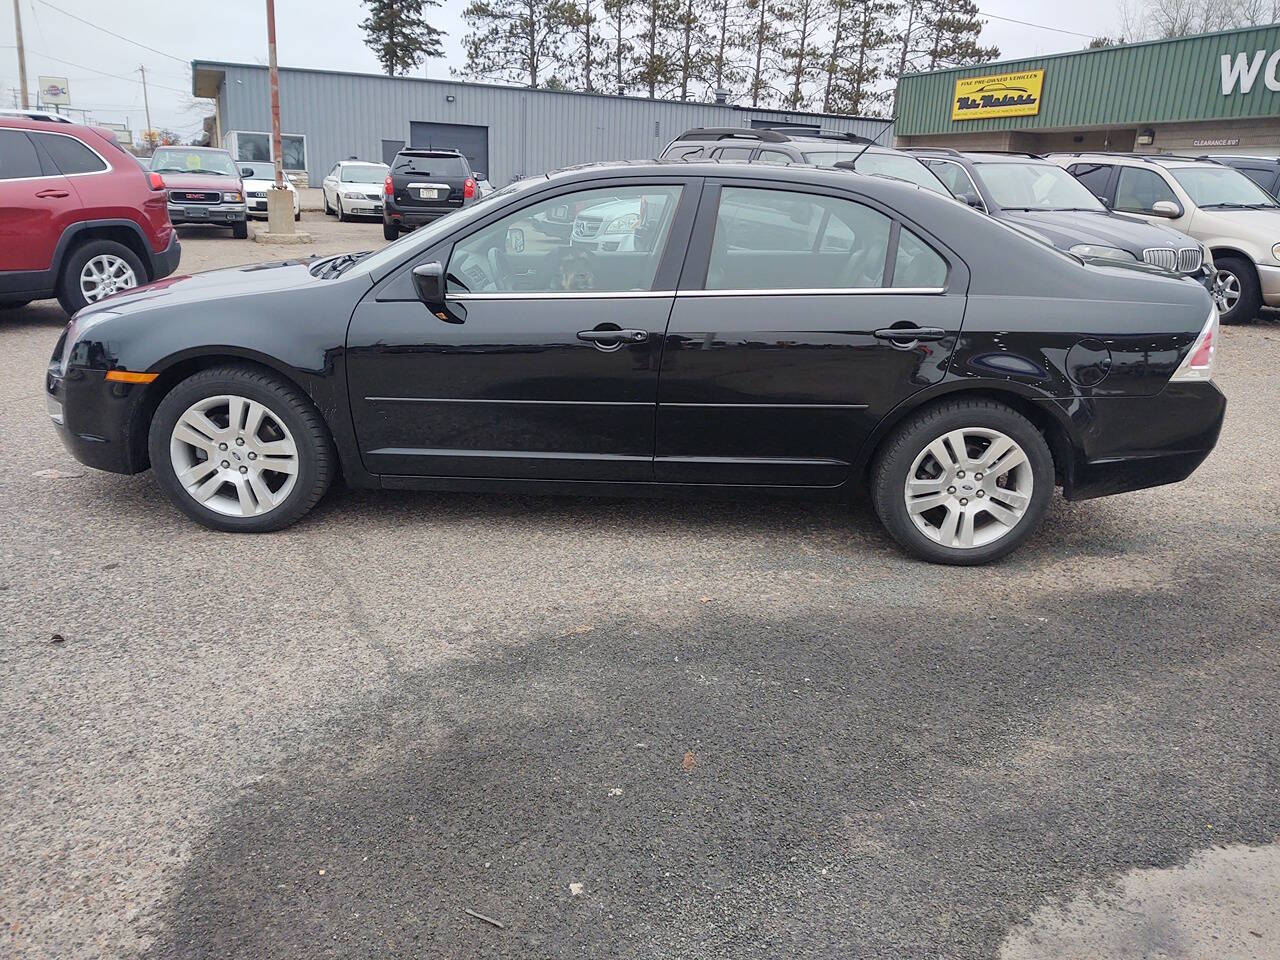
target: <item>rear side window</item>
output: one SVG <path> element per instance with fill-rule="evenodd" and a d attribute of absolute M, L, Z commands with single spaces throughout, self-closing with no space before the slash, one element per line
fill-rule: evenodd
<path fill-rule="evenodd" d="M 466 176 L 466 164 L 464 158 L 453 155 L 421 155 L 403 154 L 396 157 L 392 173 L 453 178 L 460 178 Z"/>
<path fill-rule="evenodd" d="M 724 147 L 718 149 L 713 153 L 713 157 L 718 160 L 725 161 L 745 161 L 750 159 L 753 148 L 743 147 Z"/>
<path fill-rule="evenodd" d="M 43 175 L 38 155 L 34 146 L 22 130 L 0 129 L 0 180 L 39 177 Z"/>
<path fill-rule="evenodd" d="M 1096 196 L 1100 198 L 1105 197 L 1112 169 L 1111 165 L 1101 164 L 1081 163 L 1072 165 L 1067 169 L 1079 180 Z"/>
<path fill-rule="evenodd" d="M 668 158 L 688 161 L 703 157 L 703 147 L 694 147 L 692 148 L 675 148 L 668 156 Z"/>
<path fill-rule="evenodd" d="M 792 165 L 794 162 L 788 154 L 774 150 L 762 150 L 758 156 L 757 162 L 766 164 L 781 165 Z"/>
<path fill-rule="evenodd" d="M 891 224 L 890 218 L 856 201 L 789 191 L 725 186 L 721 194 L 706 284 L 706 289 L 745 290 L 774 289 L 849 289 L 883 287 Z"/>
<path fill-rule="evenodd" d="M 935 289 L 944 287 L 947 279 L 947 264 L 935 251 L 909 230 L 902 228 L 899 232 L 899 238 L 896 258 L 890 285 L 894 287 L 921 288 Z"/>
<path fill-rule="evenodd" d="M 99 172 L 107 169 L 106 163 L 92 150 L 79 140 L 69 136 L 43 133 L 35 133 L 31 135 L 36 137 L 62 174 L 69 175 Z"/>
<path fill-rule="evenodd" d="M 1163 201 L 1177 202 L 1177 198 L 1162 177 L 1152 171 L 1134 167 L 1121 167 L 1117 183 L 1114 210 L 1125 212 L 1150 213 L 1156 202 Z"/>

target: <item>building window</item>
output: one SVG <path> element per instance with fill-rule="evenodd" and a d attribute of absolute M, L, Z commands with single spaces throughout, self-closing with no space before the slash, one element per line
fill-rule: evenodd
<path fill-rule="evenodd" d="M 271 134 L 263 132 L 241 131 L 229 131 L 226 137 L 227 145 L 236 160 L 248 162 L 274 162 L 271 150 Z M 303 171 L 307 169 L 306 143 L 303 135 L 281 134 L 283 168 L 290 171 Z"/>

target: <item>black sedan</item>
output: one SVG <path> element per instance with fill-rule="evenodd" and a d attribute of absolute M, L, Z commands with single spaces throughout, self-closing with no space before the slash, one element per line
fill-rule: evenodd
<path fill-rule="evenodd" d="M 1007 554 L 1038 527 L 1056 485 L 1074 500 L 1183 480 L 1216 443 L 1226 401 L 1212 381 L 1217 315 L 1203 287 L 1169 272 L 1083 262 L 930 191 L 902 182 L 819 168 L 657 163 L 584 167 L 514 184 L 375 253 L 268 264 L 169 279 L 90 306 L 74 317 L 54 351 L 46 379 L 49 414 L 70 451 L 86 465 L 127 474 L 154 467 L 161 486 L 180 510 L 216 530 L 277 530 L 303 517 L 338 474 L 358 487 L 632 494 L 755 491 L 838 498 L 865 487 L 886 529 L 908 550 L 930 561 L 973 564 Z M 614 240 L 589 250 L 539 234 L 533 226 L 566 203 Z"/>

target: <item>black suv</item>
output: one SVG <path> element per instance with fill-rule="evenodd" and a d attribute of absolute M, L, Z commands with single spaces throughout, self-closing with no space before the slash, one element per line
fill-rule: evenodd
<path fill-rule="evenodd" d="M 945 185 L 920 162 L 906 153 L 879 145 L 867 138 L 841 131 L 789 132 L 773 128 L 696 128 L 687 130 L 669 144 L 660 156 L 664 159 L 733 161 L 782 165 L 804 165 L 848 168 L 867 175 L 886 176 L 908 181 L 946 196 L 950 195 Z"/>
<path fill-rule="evenodd" d="M 383 208 L 384 237 L 388 240 L 395 240 L 400 233 L 431 222 L 453 211 L 469 205 L 478 197 L 477 181 L 485 175 L 474 173 L 466 156 L 455 150 L 406 148 L 397 153 L 384 183 L 385 202 Z"/>
<path fill-rule="evenodd" d="M 1184 233 L 1112 212 L 1073 176 L 1053 162 L 1035 154 L 964 152 L 942 147 L 909 148 L 938 176 L 958 199 L 1052 245 L 1084 258 L 1143 262 L 1194 278 L 1213 293 L 1213 273 L 1204 264 L 1204 250 L 1200 243 Z"/>
<path fill-rule="evenodd" d="M 1204 159 L 1212 160 L 1234 168 L 1246 176 L 1273 197 L 1280 198 L 1280 158 L 1274 157 L 1234 155 L 1206 155 Z"/>

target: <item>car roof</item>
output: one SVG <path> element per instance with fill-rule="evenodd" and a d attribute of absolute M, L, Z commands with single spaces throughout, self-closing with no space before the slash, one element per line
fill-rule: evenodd
<path fill-rule="evenodd" d="M 686 130 L 674 139 L 672 143 L 701 143 L 738 140 L 742 140 L 776 144 L 793 142 L 820 143 L 875 144 L 871 139 L 851 132 L 832 130 L 793 130 L 783 127 L 699 127 Z"/>
<path fill-rule="evenodd" d="M 49 122 L 67 124 L 75 123 L 70 118 L 54 112 L 31 109 L 0 108 L 0 118 L 19 118 L 33 120 L 47 123 Z"/>
<path fill-rule="evenodd" d="M 1057 152 L 1047 155 L 1051 158 L 1070 159 L 1088 162 L 1140 166 L 1151 164 L 1162 166 L 1195 165 L 1207 167 L 1214 166 L 1224 166 L 1218 160 L 1205 156 L 1195 156 L 1164 154 L 1147 154 L 1115 153 L 1098 151 L 1094 152 Z"/>
<path fill-rule="evenodd" d="M 1260 162 L 1272 164 L 1280 164 L 1280 157 L 1257 155 L 1229 154 L 1206 154 L 1204 159 L 1209 159 L 1221 163 L 1229 164 L 1233 161 L 1246 161 L 1252 163 L 1256 163 Z"/>
<path fill-rule="evenodd" d="M 413 148 L 405 147 L 397 151 L 397 156 L 401 155 L 418 156 L 450 156 L 463 157 L 464 155 L 458 150 L 446 148 Z"/>
<path fill-rule="evenodd" d="M 387 164 L 381 161 L 371 161 L 355 159 L 346 159 L 338 162 L 337 166 L 356 165 L 379 166 L 387 166 Z"/>

